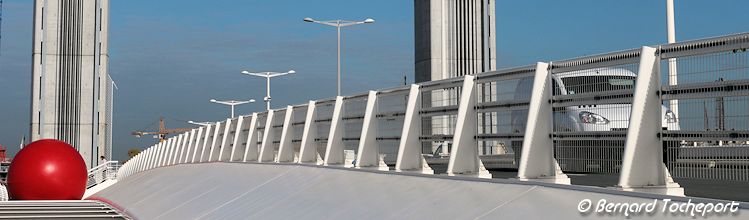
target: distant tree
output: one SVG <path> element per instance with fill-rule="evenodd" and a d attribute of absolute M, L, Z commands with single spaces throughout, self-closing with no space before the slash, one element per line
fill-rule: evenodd
<path fill-rule="evenodd" d="M 138 148 L 130 148 L 127 153 L 128 157 L 127 161 L 131 159 L 140 153 L 142 151 Z"/>

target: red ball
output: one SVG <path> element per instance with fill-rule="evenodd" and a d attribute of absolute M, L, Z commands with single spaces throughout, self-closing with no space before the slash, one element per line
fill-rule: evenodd
<path fill-rule="evenodd" d="M 8 171 L 7 181 L 10 198 L 14 200 L 80 200 L 85 192 L 87 177 L 87 170 L 86 165 L 80 154 L 70 145 L 62 141 L 49 139 L 44 139 L 33 142 L 23 148 L 13 159 Z"/>

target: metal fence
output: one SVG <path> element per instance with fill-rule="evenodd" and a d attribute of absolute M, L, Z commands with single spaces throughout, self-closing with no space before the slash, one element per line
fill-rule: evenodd
<path fill-rule="evenodd" d="M 287 162 L 312 162 L 315 157 L 318 164 L 350 166 L 371 166 L 371 161 L 358 163 L 357 158 L 377 158 L 391 168 L 410 161 L 405 171 L 442 163 L 452 167 L 463 166 L 451 174 L 477 174 L 484 166 L 492 168 L 518 168 L 522 162 L 523 145 L 531 103 L 531 95 L 539 90 L 533 82 L 539 71 L 548 71 L 552 125 L 549 134 L 553 156 L 561 171 L 610 174 L 622 174 L 627 143 L 632 140 L 630 126 L 644 121 L 629 121 L 634 113 L 646 110 L 633 108 L 634 94 L 641 76 L 643 57 L 653 57 L 653 54 L 642 54 L 643 48 L 559 61 L 548 62 L 548 70 L 529 66 L 482 73 L 470 76 L 428 82 L 369 93 L 312 102 L 281 109 L 247 115 L 199 128 L 190 135 L 173 137 L 148 149 L 126 164 L 122 176 L 164 165 L 160 160 L 165 153 L 178 151 L 187 146 L 187 162 L 228 161 L 279 161 L 279 151 L 291 149 L 293 159 Z M 646 75 L 657 74 L 661 87 L 656 89 L 660 101 L 661 125 L 651 134 L 636 134 L 657 136 L 662 143 L 663 161 L 673 177 L 682 178 L 749 181 L 749 55 L 745 52 L 749 44 L 749 33 L 650 47 L 656 49 L 657 68 Z M 313 157 L 300 158 L 305 144 L 312 149 Z M 473 91 L 475 95 L 465 96 L 462 91 Z M 480 162 L 474 168 L 467 160 Z M 417 155 L 408 153 L 412 147 L 416 149 Z M 464 85 L 472 85 L 473 90 L 465 90 Z M 461 133 L 463 140 L 457 140 L 457 133 Z M 415 134 L 408 130 L 417 127 Z M 416 138 L 414 143 L 405 139 Z M 131 163 L 139 163 L 132 169 Z"/>
<path fill-rule="evenodd" d="M 596 56 L 551 63 L 551 70 L 553 87 L 553 136 L 555 156 L 563 171 L 572 172 L 618 173 L 621 168 L 622 160 L 629 122 L 632 99 L 639 63 L 639 50 L 630 50 Z"/>
<path fill-rule="evenodd" d="M 496 168 L 516 168 L 520 159 L 526 123 L 535 66 L 529 66 L 488 73 L 478 74 L 476 78 L 476 84 L 479 97 L 477 101 L 478 125 L 477 139 L 479 140 L 479 152 L 483 155 L 482 160 L 487 167 Z"/>
<path fill-rule="evenodd" d="M 117 179 L 118 170 L 120 167 L 119 161 L 107 161 L 106 163 L 98 165 L 98 166 L 88 170 L 87 179 L 87 183 L 86 187 L 87 189 L 102 183 L 107 180 L 112 180 Z"/>
<path fill-rule="evenodd" d="M 422 120 L 422 132 L 420 138 L 422 141 L 422 153 L 426 154 L 430 162 L 435 163 L 441 162 L 444 163 L 452 148 L 452 139 L 455 131 L 460 93 L 462 86 L 462 80 L 459 78 L 453 78 L 452 80 L 448 80 L 427 82 L 421 85 L 419 92 L 421 103 L 418 113 Z"/>
<path fill-rule="evenodd" d="M 699 41 L 666 45 L 661 47 L 661 71 L 665 78 L 676 79 L 675 85 L 665 85 L 661 87 L 663 104 L 668 105 L 675 101 L 677 107 L 671 117 L 664 118 L 669 129 L 662 134 L 666 153 L 666 164 L 674 177 L 681 178 L 715 179 L 724 180 L 749 181 L 749 55 L 746 50 L 749 46 L 749 35 L 736 35 Z"/>

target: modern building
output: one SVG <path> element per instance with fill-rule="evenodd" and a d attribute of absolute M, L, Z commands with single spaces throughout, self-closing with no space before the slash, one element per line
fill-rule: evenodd
<path fill-rule="evenodd" d="M 415 19 L 415 75 L 416 83 L 420 82 L 452 78 L 463 75 L 489 71 L 496 68 L 496 57 L 495 0 L 414 0 Z"/>
<path fill-rule="evenodd" d="M 421 82 L 437 80 L 490 71 L 496 69 L 496 33 L 495 0 L 414 0 L 415 42 L 415 79 L 417 83 Z M 458 92 L 453 89 L 434 91 L 430 94 L 432 106 L 441 106 L 456 105 L 458 100 Z M 432 134 L 439 135 L 450 135 L 454 132 L 451 128 L 456 126 L 454 118 L 446 116 L 435 117 L 431 120 Z M 450 142 L 436 142 L 424 145 L 424 153 L 439 151 L 443 154 L 449 153 Z M 482 132 L 491 133 L 496 117 L 491 114 L 486 114 L 481 121 Z M 488 84 L 478 90 L 482 98 L 491 98 L 491 91 L 495 91 L 496 85 Z M 488 146 L 481 148 L 482 154 L 492 154 L 491 144 L 481 143 Z"/>
<path fill-rule="evenodd" d="M 32 141 L 50 138 L 66 141 L 81 153 L 89 168 L 97 165 L 99 156 L 105 156 L 111 146 L 108 124 L 110 116 L 107 111 L 108 101 L 108 14 L 109 0 L 35 0 L 33 43 L 33 57 L 30 137 Z"/>

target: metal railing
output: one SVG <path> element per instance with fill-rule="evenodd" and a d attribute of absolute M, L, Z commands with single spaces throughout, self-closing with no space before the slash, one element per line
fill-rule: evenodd
<path fill-rule="evenodd" d="M 434 173 L 429 166 L 439 163 L 447 163 L 446 174 L 489 177 L 483 166 L 526 169 L 539 161 L 552 162 L 562 172 L 575 172 L 619 174 L 621 186 L 631 186 L 627 180 L 634 176 L 646 176 L 631 163 L 641 160 L 643 151 L 663 156 L 657 160 L 649 157 L 647 161 L 664 164 L 667 168 L 664 177 L 749 181 L 749 55 L 745 52 L 749 45 L 749 33 L 721 37 L 650 47 L 538 64 L 545 69 L 532 66 L 507 69 L 324 100 L 229 119 L 191 131 L 150 147 L 124 165 L 117 178 L 124 178 L 134 173 L 166 165 L 217 161 L 230 162 L 257 162 L 314 163 L 330 166 L 349 166 L 344 160 L 344 151 L 353 151 L 357 158 L 353 165 L 360 168 L 393 169 L 400 172 Z M 540 158 L 536 155 L 523 155 L 530 118 L 534 118 L 534 128 L 547 123 L 549 130 L 538 131 L 550 138 L 549 158 Z M 627 147 L 643 141 L 639 137 L 657 137 L 660 144 L 644 147 Z M 551 119 L 547 121 L 535 121 L 539 111 L 550 111 Z M 660 115 L 647 121 L 629 121 L 635 116 L 640 119 L 643 113 Z M 536 83 L 539 73 L 548 74 L 548 85 Z M 674 74 L 679 77 L 676 85 L 668 85 L 666 78 Z M 548 100 L 533 99 L 534 94 L 547 94 Z M 644 102 L 654 94 L 661 103 Z M 642 129 L 641 122 L 653 128 L 632 130 L 632 125 Z M 675 62 L 675 70 L 668 70 L 669 62 Z M 637 82 L 657 83 L 655 88 Z M 176 156 L 187 159 L 170 160 Z M 649 92 L 635 95 L 639 90 Z"/>
<path fill-rule="evenodd" d="M 117 179 L 118 170 L 121 166 L 118 161 L 107 161 L 107 162 L 99 165 L 95 167 L 88 170 L 87 185 L 86 187 L 87 189 L 95 186 L 108 180 L 113 180 Z"/>
<path fill-rule="evenodd" d="M 669 77 L 678 77 L 678 83 L 674 85 L 662 85 L 662 102 L 667 103 L 674 101 L 678 102 L 678 111 L 675 118 L 666 121 L 668 129 L 662 133 L 663 137 L 666 164 L 674 177 L 719 180 L 749 181 L 749 52 L 749 35 L 735 35 L 687 43 L 680 43 L 661 46 L 661 72 L 667 73 Z M 674 72 L 669 73 L 667 67 L 670 65 L 675 66 Z"/>

